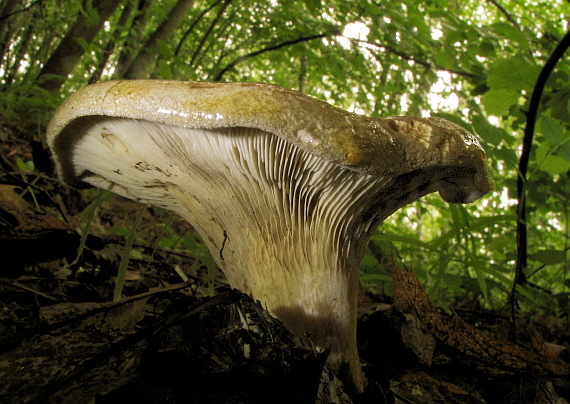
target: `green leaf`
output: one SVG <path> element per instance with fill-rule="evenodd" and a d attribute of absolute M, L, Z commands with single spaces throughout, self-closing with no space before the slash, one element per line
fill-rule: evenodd
<path fill-rule="evenodd" d="M 518 92 L 510 89 L 492 89 L 484 94 L 482 101 L 486 111 L 489 115 L 500 116 L 507 115 L 511 106 L 519 103 L 520 96 Z"/>
<path fill-rule="evenodd" d="M 113 302 L 118 302 L 121 298 L 123 289 L 126 279 L 126 274 L 130 258 L 133 251 L 132 247 L 135 239 L 137 229 L 142 219 L 143 214 L 147 207 L 143 205 L 139 210 L 134 223 L 129 231 L 128 235 L 127 235 L 124 249 L 122 253 L 117 273 L 113 295 Z"/>
<path fill-rule="evenodd" d="M 450 68 L 456 65 L 456 61 L 451 53 L 445 48 L 444 47 L 441 51 L 437 51 L 433 53 L 433 57 L 437 65 L 441 66 L 444 68 Z"/>
<path fill-rule="evenodd" d="M 540 169 L 553 176 L 563 174 L 570 171 L 570 161 L 554 155 L 549 155 L 540 165 Z"/>
<path fill-rule="evenodd" d="M 525 58 L 518 56 L 509 59 L 499 59 L 490 69 L 487 80 L 487 83 L 490 88 L 496 90 L 509 90 L 512 92 L 517 92 L 523 90 L 529 92 L 533 89 L 535 81 L 540 71 L 540 67 L 529 62 Z"/>
<path fill-rule="evenodd" d="M 98 23 L 100 19 L 100 16 L 98 11 L 96 7 L 93 6 L 92 2 L 86 2 L 86 7 L 82 9 L 82 13 L 84 14 L 85 18 L 85 23 L 87 27 L 90 27 Z"/>
<path fill-rule="evenodd" d="M 502 148 L 494 150 L 494 154 L 507 164 L 509 167 L 514 168 L 518 167 L 518 157 L 515 151 L 509 148 L 502 147 Z"/>
<path fill-rule="evenodd" d="M 471 129 L 470 125 L 461 118 L 458 116 L 453 114 L 442 112 L 435 112 L 437 113 L 432 113 L 431 116 L 443 118 L 455 123 L 460 126 L 469 131 Z"/>
<path fill-rule="evenodd" d="M 476 275 L 477 282 L 481 291 L 483 294 L 485 300 L 489 300 L 489 295 L 487 281 L 487 272 L 483 270 L 477 266 L 474 266 L 474 271 Z"/>
<path fill-rule="evenodd" d="M 157 40 L 157 45 L 160 55 L 163 59 L 170 60 L 174 57 L 171 47 L 169 46 L 167 42 L 161 40 Z"/>
<path fill-rule="evenodd" d="M 505 286 L 505 287 L 510 288 L 512 284 L 512 281 L 510 277 L 505 276 L 505 274 L 498 270 L 496 266 L 494 267 L 489 266 L 484 269 L 486 270 L 485 271 L 487 276 L 492 276 L 494 280 L 498 281 L 499 282 Z"/>
<path fill-rule="evenodd" d="M 553 154 L 553 149 L 548 142 L 542 142 L 536 149 L 536 160 L 538 164 L 538 168 L 543 171 L 553 176 L 556 175 L 562 174 L 570 170 L 570 161 L 567 160 L 559 156 Z"/>
<path fill-rule="evenodd" d="M 175 248 L 179 243 L 182 239 L 178 236 L 176 235 L 171 235 L 167 237 L 164 237 L 158 240 L 157 243 L 160 247 L 171 250 Z"/>
<path fill-rule="evenodd" d="M 370 255 L 371 254 L 366 254 L 363 258 L 360 264 L 360 267 L 363 268 L 373 268 L 378 265 L 378 263 L 374 256 Z"/>
<path fill-rule="evenodd" d="M 540 120 L 539 123 L 541 131 L 547 140 L 553 146 L 553 153 L 563 158 L 568 161 L 570 161 L 570 138 L 564 134 L 564 128 L 559 124 L 557 120 L 547 116 L 543 116 Z"/>
<path fill-rule="evenodd" d="M 491 124 L 487 119 L 482 116 L 476 116 L 473 120 L 472 124 L 475 130 L 480 137 L 488 143 L 497 146 L 504 140 L 507 135 L 505 131 L 498 128 Z"/>
<path fill-rule="evenodd" d="M 535 298 L 529 291 L 525 286 L 521 285 L 517 285 L 515 290 L 530 301 L 536 304 L 536 300 Z"/>
<path fill-rule="evenodd" d="M 464 30 L 465 27 L 460 27 L 459 29 L 449 30 L 448 29 L 445 33 L 445 39 L 450 43 L 462 42 L 467 39 L 467 36 Z"/>
<path fill-rule="evenodd" d="M 539 183 L 535 182 L 527 183 L 527 196 L 528 200 L 534 202 L 533 206 L 529 206 L 528 209 L 529 213 L 532 209 L 536 209 L 536 206 L 545 205 L 551 194 L 544 192 L 543 186 L 542 188 Z"/>
<path fill-rule="evenodd" d="M 540 127 L 542 132 L 546 139 L 554 145 L 561 143 L 564 139 L 563 130 L 562 126 L 558 124 L 556 120 L 547 116 L 543 116 L 540 120 Z"/>
<path fill-rule="evenodd" d="M 565 251 L 560 250 L 548 249 L 544 249 L 531 254 L 530 253 L 531 258 L 542 263 L 546 265 L 552 265 L 560 263 L 566 261 L 566 255 Z"/>
<path fill-rule="evenodd" d="M 393 282 L 393 281 L 392 277 L 388 275 L 378 274 L 366 274 L 359 277 L 363 281 L 374 281 L 389 282 Z"/>
<path fill-rule="evenodd" d="M 423 249 L 438 251 L 429 244 L 421 241 L 416 238 L 392 233 L 385 233 L 383 234 L 377 234 L 372 236 L 371 240 L 379 242 L 391 241 L 394 242 L 401 242 L 405 243 L 409 245 L 414 245 Z"/>
<path fill-rule="evenodd" d="M 525 50 L 529 48 L 529 43 L 528 39 L 526 35 L 511 24 L 504 22 L 500 22 L 492 25 L 491 28 L 495 33 L 518 44 L 521 48 L 521 50 Z"/>
<path fill-rule="evenodd" d="M 409 15 L 409 22 L 410 26 L 415 27 L 416 27 L 418 31 L 418 35 L 423 38 L 431 36 L 431 32 L 430 29 L 426 23 L 426 21 L 424 15 L 420 14 L 414 14 L 416 13 Z"/>
<path fill-rule="evenodd" d="M 91 49 L 91 45 L 83 38 L 82 38 L 78 37 L 80 38 L 75 38 L 75 41 L 80 45 L 84 52 L 88 53 Z"/>
<path fill-rule="evenodd" d="M 499 215 L 479 217 L 470 217 L 470 228 L 474 230 L 477 229 L 482 229 L 499 224 L 509 223 L 510 222 L 514 222 L 516 219 L 514 214 L 508 214 L 504 215 Z"/>
<path fill-rule="evenodd" d="M 481 43 L 477 46 L 475 51 L 477 55 L 485 57 L 490 57 L 495 56 L 495 48 L 492 42 L 488 40 L 485 40 L 485 41 Z"/>
<path fill-rule="evenodd" d="M 173 74 L 171 66 L 169 62 L 165 60 L 161 60 L 158 62 L 158 66 L 160 77 L 163 79 L 173 79 Z"/>
<path fill-rule="evenodd" d="M 17 166 L 19 170 L 23 172 L 27 172 L 34 171 L 35 168 L 34 165 L 33 161 L 29 160 L 31 161 L 24 162 L 23 159 L 19 158 L 17 158 L 16 161 Z"/>
<path fill-rule="evenodd" d="M 556 119 L 566 122 L 570 122 L 570 90 L 566 89 L 561 89 L 554 92 L 545 94 L 546 107 L 551 109 L 551 116 Z M 565 86 L 567 84 L 562 82 L 561 86 Z M 552 83 L 552 79 L 548 81 Z"/>
<path fill-rule="evenodd" d="M 307 7 L 313 15 L 317 15 L 320 10 L 322 9 L 322 5 L 320 0 L 307 0 L 307 2 L 305 3 Z"/>

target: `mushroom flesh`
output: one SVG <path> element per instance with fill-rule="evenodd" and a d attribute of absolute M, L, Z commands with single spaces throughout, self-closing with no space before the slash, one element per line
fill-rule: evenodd
<path fill-rule="evenodd" d="M 491 189 L 490 180 L 485 165 L 485 155 L 477 140 L 461 127 L 440 118 L 416 118 L 404 117 L 370 118 L 350 113 L 308 96 L 278 86 L 252 83 L 204 83 L 152 80 L 108 81 L 85 87 L 71 96 L 58 110 L 49 125 L 47 135 L 60 177 L 70 186 L 90 185 L 110 190 L 126 197 L 172 210 L 189 221 L 200 234 L 231 286 L 251 295 L 295 333 L 309 336 L 318 347 L 331 351 L 326 365 L 361 391 L 364 383 L 356 346 L 357 299 L 359 287 L 358 268 L 372 230 L 394 211 L 426 194 L 438 191 L 446 202 L 458 203 L 473 202 Z"/>

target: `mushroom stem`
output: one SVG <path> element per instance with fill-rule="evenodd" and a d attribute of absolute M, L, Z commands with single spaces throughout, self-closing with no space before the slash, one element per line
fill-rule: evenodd
<path fill-rule="evenodd" d="M 94 170 L 90 163 L 76 158 L 73 164 L 78 174 L 83 173 L 82 180 L 95 186 L 110 189 L 127 197 L 175 210 L 197 229 L 227 277 L 231 286 L 251 295 L 262 303 L 293 332 L 309 336 L 318 348 L 330 349 L 328 364 L 335 372 L 348 365 L 348 375 L 359 391 L 364 387 L 356 346 L 356 318 L 358 287 L 358 266 L 371 230 L 380 218 L 376 215 L 368 215 L 371 203 L 377 203 L 379 195 L 393 179 L 360 174 L 314 156 L 276 136 L 256 129 L 198 130 L 172 127 L 147 121 L 127 121 L 113 118 L 89 119 L 91 123 L 81 122 L 85 134 L 76 144 L 72 151 L 74 156 L 101 155 L 100 169 Z M 145 196 L 131 194 L 131 188 L 145 187 Z M 163 163 L 174 159 L 183 164 L 171 165 Z M 117 160 L 122 160 L 121 169 L 113 169 Z M 152 146 L 155 152 L 150 155 L 145 151 Z"/>

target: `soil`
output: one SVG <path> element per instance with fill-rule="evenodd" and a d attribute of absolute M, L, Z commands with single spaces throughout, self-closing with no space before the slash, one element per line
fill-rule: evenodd
<path fill-rule="evenodd" d="M 63 186 L 54 174 L 50 156 L 41 142 L 28 141 L 19 130 L 3 124 L 0 133 L 0 244 L 2 248 L 0 283 L 0 403 L 92 402 L 105 403 L 129 400 L 145 403 L 566 403 L 570 396 L 570 332 L 568 314 L 518 320 L 517 345 L 509 340 L 510 320 L 506 314 L 470 308 L 448 315 L 432 305 L 413 274 L 394 268 L 394 297 L 362 292 L 359 321 L 359 351 L 368 382 L 365 392 L 356 395 L 324 367 L 327 352 L 318 352 L 307 339 L 292 334 L 252 299 L 230 288 L 189 225 L 172 214 L 154 207 L 141 208 L 140 204 L 94 190 L 76 190 Z M 113 302 L 118 269 L 127 254 L 130 258 L 121 300 Z M 138 214 L 143 214 L 131 249 L 124 247 Z"/>

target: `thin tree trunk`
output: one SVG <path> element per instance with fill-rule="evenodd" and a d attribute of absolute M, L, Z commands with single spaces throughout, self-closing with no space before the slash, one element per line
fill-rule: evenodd
<path fill-rule="evenodd" d="M 82 39 L 85 43 L 90 44 L 102 27 L 105 20 L 109 18 L 117 7 L 120 5 L 120 1 L 112 0 L 83 0 L 83 11 L 92 8 L 97 11 L 98 17 L 95 21 L 84 14 L 80 12 L 72 26 L 41 70 L 37 80 L 40 87 L 49 91 L 58 91 L 85 51 L 77 39 Z"/>
<path fill-rule="evenodd" d="M 136 50 L 140 45 L 142 36 L 146 27 L 148 14 L 147 11 L 152 4 L 152 0 L 138 0 L 137 12 L 132 21 L 131 26 L 128 30 L 128 37 L 121 49 L 117 63 L 114 76 L 118 78 L 124 78 L 126 72 L 130 67 L 136 56 Z"/>
<path fill-rule="evenodd" d="M 11 15 L 19 4 L 21 0 L 9 0 L 0 11 L 0 17 L 6 17 L 1 19 L 0 20 L 0 60 L 3 64 L 7 53 L 8 46 L 11 42 L 11 38 L 14 31 L 13 27 L 15 24 L 14 19 L 20 19 L 20 16 Z"/>
<path fill-rule="evenodd" d="M 117 24 L 114 25 L 114 30 L 104 50 L 101 58 L 89 81 L 90 84 L 94 83 L 100 80 L 103 72 L 109 61 L 110 57 L 117 46 L 121 41 L 120 37 L 128 22 L 134 10 L 133 3 L 131 0 L 124 8 Z"/>
<path fill-rule="evenodd" d="M 158 41 L 167 41 L 174 33 L 186 16 L 187 13 L 194 4 L 194 0 L 179 0 L 170 12 L 167 18 L 149 38 L 125 74 L 125 78 L 133 79 L 148 78 L 154 70 L 157 58 L 158 48 L 157 49 Z"/>
<path fill-rule="evenodd" d="M 186 31 L 179 42 L 174 53 L 176 55 L 174 56 L 178 56 L 187 37 L 204 17 L 204 16 L 222 1 L 223 0 L 215 0 L 210 6 L 200 13 L 200 15 L 194 20 L 190 26 Z"/>
<path fill-rule="evenodd" d="M 48 60 L 52 49 L 54 49 L 59 41 L 56 39 L 48 35 L 43 35 L 43 38 L 29 45 L 29 49 L 27 53 L 30 55 L 29 59 L 35 61 L 40 61 L 40 62 Z M 29 83 L 33 82 L 41 70 L 41 66 L 36 63 L 31 63 L 27 68 L 25 72 L 19 80 L 21 82 Z M 36 31 L 32 29 L 32 33 Z"/>
<path fill-rule="evenodd" d="M 226 9 L 230 4 L 233 0 L 225 0 L 224 3 L 218 12 L 216 16 L 210 25 L 210 26 L 206 32 L 203 36 L 189 63 L 190 66 L 194 66 L 195 62 L 203 47 L 207 39 L 210 35 L 216 25 L 224 13 Z"/>
<path fill-rule="evenodd" d="M 7 26 L 9 25 L 12 14 L 15 10 L 19 3 L 21 3 L 21 0 L 8 0 L 4 5 L 0 4 L 0 35 L 7 31 Z"/>
<path fill-rule="evenodd" d="M 6 54 L 3 60 L 3 64 L 5 72 L 4 81 L 1 86 L 6 89 L 11 85 L 18 72 L 21 63 L 24 57 L 29 51 L 29 43 L 32 37 L 33 29 L 31 24 L 28 24 L 22 34 L 21 39 L 11 52 Z"/>

